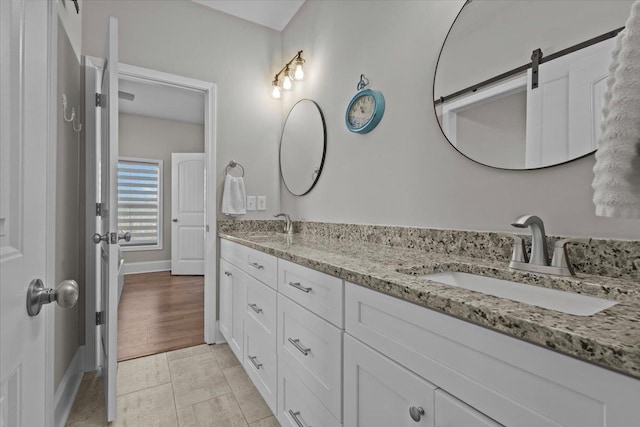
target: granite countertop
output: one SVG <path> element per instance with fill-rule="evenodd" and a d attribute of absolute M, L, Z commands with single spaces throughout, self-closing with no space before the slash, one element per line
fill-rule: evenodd
<path fill-rule="evenodd" d="M 281 233 L 258 231 L 220 231 L 218 236 L 243 245 L 399 298 L 404 300 L 466 320 L 640 379 L 640 283 L 635 280 L 580 274 L 574 277 L 561 277 L 511 271 L 507 268 L 508 260 L 499 261 L 428 252 L 421 250 L 386 246 L 369 242 L 349 241 L 301 234 L 287 235 Z M 618 304 L 592 316 L 575 316 L 430 281 L 417 276 L 441 271 L 461 271 L 616 300 Z"/>

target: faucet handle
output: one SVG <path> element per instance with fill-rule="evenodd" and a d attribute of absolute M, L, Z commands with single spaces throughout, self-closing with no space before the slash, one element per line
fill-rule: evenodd
<path fill-rule="evenodd" d="M 526 244 L 523 236 L 518 234 L 505 232 L 496 233 L 501 237 L 508 237 L 513 239 L 513 247 L 511 260 L 512 262 L 529 263 L 529 258 L 526 249 Z"/>
<path fill-rule="evenodd" d="M 569 260 L 568 254 L 566 248 L 569 243 L 580 243 L 590 245 L 592 238 L 567 238 L 558 240 L 555 244 L 554 251 L 551 263 L 551 266 L 561 268 L 567 269 L 572 276 L 576 274 Z"/>

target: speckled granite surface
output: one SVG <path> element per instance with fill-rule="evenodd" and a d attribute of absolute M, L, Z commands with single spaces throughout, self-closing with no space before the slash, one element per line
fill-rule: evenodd
<path fill-rule="evenodd" d="M 482 258 L 450 253 L 445 251 L 396 246 L 360 240 L 324 236 L 305 232 L 288 236 L 273 230 L 273 224 L 229 227 L 221 224 L 219 235 L 223 238 L 385 293 L 526 340 L 635 377 L 640 379 L 640 281 L 623 277 L 604 277 L 581 273 L 576 277 L 564 278 L 509 271 L 507 267 L 508 255 L 501 259 Z M 565 314 L 425 280 L 418 276 L 438 271 L 461 271 L 514 280 L 525 283 L 581 293 L 616 300 L 618 304 L 593 316 L 583 317 Z"/>
<path fill-rule="evenodd" d="M 418 249 L 437 253 L 476 257 L 488 260 L 504 261 L 510 258 L 513 240 L 502 233 L 389 226 L 308 222 L 294 221 L 295 233 L 313 237 L 337 239 L 343 241 L 365 242 L 394 247 Z M 602 276 L 626 278 L 640 281 L 640 241 L 593 239 L 590 245 L 574 244 L 568 246 L 569 257 L 577 272 Z M 282 230 L 285 221 L 261 220 L 250 220 L 246 221 L 222 221 L 218 223 L 218 230 L 223 232 L 244 231 L 266 232 Z M 556 240 L 568 236 L 548 236 L 550 249 Z"/>

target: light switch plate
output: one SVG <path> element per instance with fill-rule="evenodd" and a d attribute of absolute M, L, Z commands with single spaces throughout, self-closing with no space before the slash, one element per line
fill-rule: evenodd
<path fill-rule="evenodd" d="M 247 204 L 246 209 L 248 211 L 255 211 L 256 209 L 256 196 L 247 196 L 246 199 Z"/>
<path fill-rule="evenodd" d="M 258 196 L 257 199 L 257 210 L 260 211 L 265 211 L 266 209 L 266 196 Z"/>

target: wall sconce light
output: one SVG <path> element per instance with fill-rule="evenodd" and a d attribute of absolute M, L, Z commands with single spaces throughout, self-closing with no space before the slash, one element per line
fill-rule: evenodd
<path fill-rule="evenodd" d="M 292 89 L 294 80 L 300 81 L 304 79 L 304 69 L 303 69 L 305 60 L 301 56 L 303 52 L 301 49 L 291 60 L 284 65 L 280 71 L 276 74 L 272 83 L 272 91 L 271 96 L 275 99 L 279 99 L 282 97 L 281 90 L 289 91 Z M 292 68 L 292 63 L 293 65 L 293 71 Z"/>

